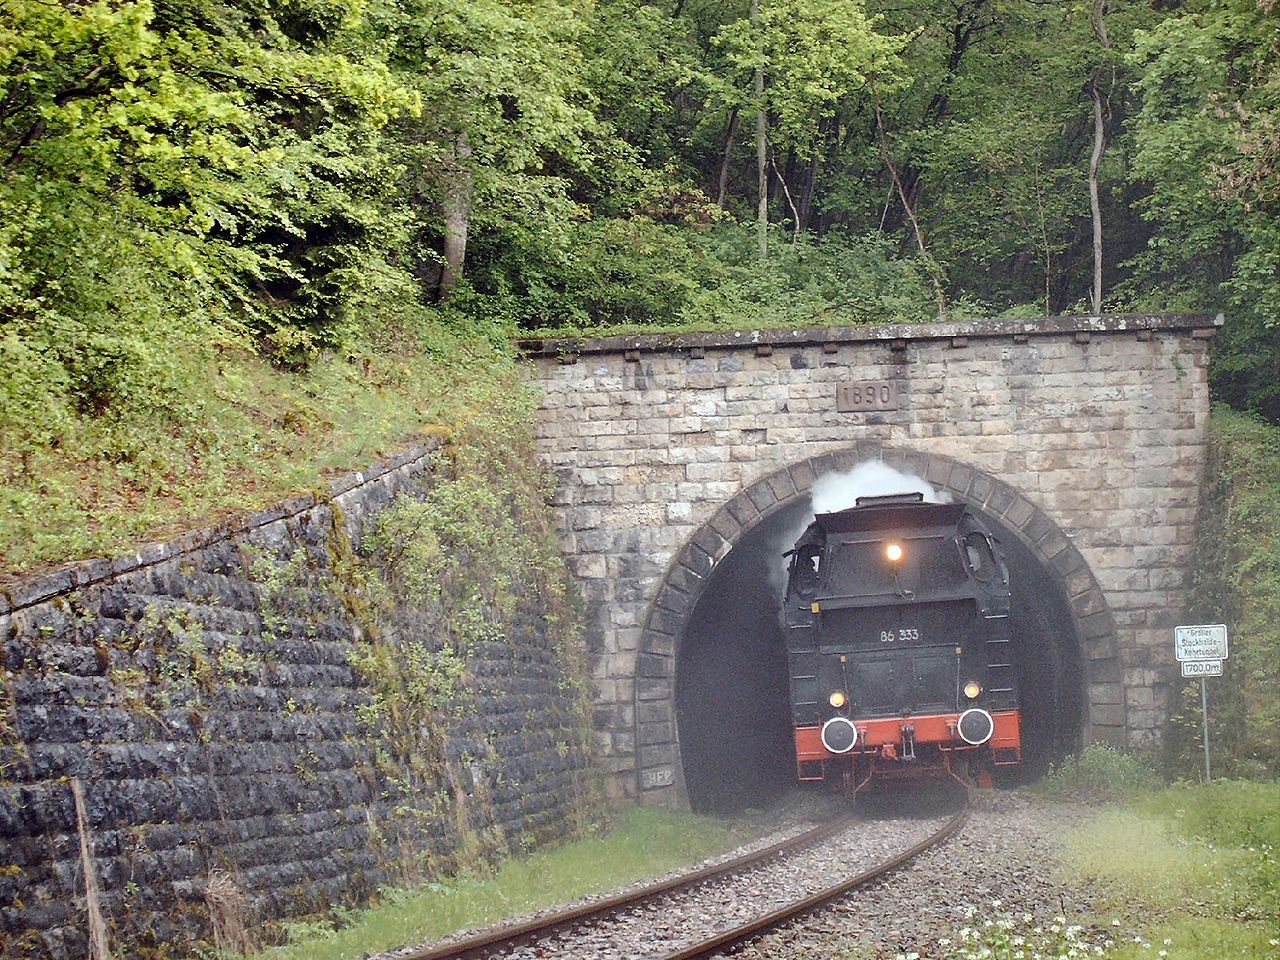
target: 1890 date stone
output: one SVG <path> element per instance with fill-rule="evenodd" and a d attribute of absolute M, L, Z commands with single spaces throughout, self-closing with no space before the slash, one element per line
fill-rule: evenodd
<path fill-rule="evenodd" d="M 896 381 L 886 380 L 847 382 L 837 384 L 836 401 L 837 411 L 843 413 L 870 411 L 889 411 L 898 409 L 898 394 Z"/>

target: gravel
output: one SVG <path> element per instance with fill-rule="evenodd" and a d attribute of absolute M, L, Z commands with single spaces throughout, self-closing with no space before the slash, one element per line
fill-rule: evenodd
<path fill-rule="evenodd" d="M 1057 856 L 1061 835 L 1089 818 L 1086 807 L 1057 803 L 1019 793 L 979 791 L 969 820 L 959 833 L 895 873 L 755 942 L 735 955 L 750 960 L 829 960 L 835 957 L 892 957 L 916 953 L 922 958 L 941 958 L 954 955 L 940 940 L 956 941 L 959 929 L 976 923 L 966 912 L 975 907 L 979 918 L 997 913 L 1032 916 L 1037 924 L 1064 915 L 1076 923 L 1097 913 L 1099 908 L 1089 889 L 1062 881 Z"/>
<path fill-rule="evenodd" d="M 864 823 L 834 836 L 815 847 L 795 852 L 732 877 L 703 884 L 692 890 L 675 893 L 535 945 L 518 948 L 505 955 L 515 958 L 554 958 L 558 960 L 634 960 L 661 957 L 713 934 L 744 924 L 761 915 L 816 892 L 845 877 L 851 877 L 928 837 L 943 825 L 946 817 L 889 821 L 869 829 Z"/>

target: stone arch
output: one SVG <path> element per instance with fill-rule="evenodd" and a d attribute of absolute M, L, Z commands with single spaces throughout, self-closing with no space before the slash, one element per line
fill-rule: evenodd
<path fill-rule="evenodd" d="M 1049 516 L 1010 485 L 978 469 L 947 456 L 888 446 L 874 441 L 860 441 L 852 448 L 815 456 L 781 468 L 753 482 L 729 499 L 693 534 L 672 560 L 649 607 L 637 649 L 635 684 L 636 773 L 642 802 L 674 806 L 688 806 L 675 718 L 676 653 L 694 609 L 717 563 L 764 519 L 808 493 L 818 477 L 835 472 L 844 472 L 872 459 L 917 476 L 1004 524 L 1063 583 L 1085 666 L 1085 684 L 1117 685 L 1123 677 L 1116 624 L 1099 583 L 1072 541 Z M 1124 731 L 1123 701 L 1094 704 L 1092 695 L 1085 695 L 1084 739 L 1114 739 Z"/>

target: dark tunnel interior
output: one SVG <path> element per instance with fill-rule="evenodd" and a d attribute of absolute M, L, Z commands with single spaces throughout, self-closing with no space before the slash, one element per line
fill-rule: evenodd
<path fill-rule="evenodd" d="M 695 811 L 728 813 L 765 805 L 795 786 L 785 650 L 779 615 L 784 566 L 782 555 L 812 518 L 809 501 L 801 500 L 766 519 L 742 539 L 714 570 L 678 646 L 676 673 L 677 719 L 686 786 Z M 1011 578 L 1011 625 L 1020 667 L 1024 752 L 1024 764 L 1002 777 L 1005 783 L 1035 779 L 1078 743 L 1083 715 L 1083 675 L 1080 651 L 1062 586 L 1006 527 L 982 515 L 1005 551 Z"/>

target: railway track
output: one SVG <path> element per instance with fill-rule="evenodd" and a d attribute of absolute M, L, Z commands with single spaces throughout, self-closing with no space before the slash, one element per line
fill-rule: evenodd
<path fill-rule="evenodd" d="M 849 892 L 881 878 L 951 836 L 967 819 L 967 807 L 909 846 L 884 856 L 852 875 L 841 876 L 793 898 L 748 911 L 748 915 L 713 924 L 714 929 L 691 934 L 694 939 L 661 953 L 662 936 L 653 937 L 648 948 L 620 946 L 607 933 L 585 934 L 587 943 L 574 945 L 556 943 L 580 930 L 606 930 L 617 918 L 674 897 L 688 896 L 716 881 L 728 881 L 761 870 L 766 887 L 794 881 L 794 877 L 768 877 L 768 868 L 797 856 L 815 856 L 810 851 L 868 824 L 849 816 L 741 856 L 620 894 L 540 916 L 525 922 L 489 928 L 466 938 L 392 953 L 395 960 L 459 960 L 503 956 L 572 956 L 585 960 L 589 956 L 626 958 L 643 956 L 655 960 L 698 960 L 737 946 Z M 632 919 L 631 928 L 642 927 L 648 921 Z M 845 854 L 837 850 L 837 862 Z"/>

